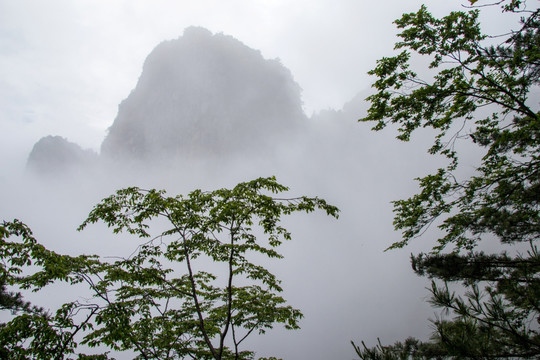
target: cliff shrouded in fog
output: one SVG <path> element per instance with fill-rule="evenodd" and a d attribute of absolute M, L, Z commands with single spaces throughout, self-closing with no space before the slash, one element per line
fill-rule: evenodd
<path fill-rule="evenodd" d="M 299 85 L 294 81 L 290 72 L 277 60 L 265 60 L 259 51 L 251 49 L 233 37 L 220 34 L 213 34 L 204 28 L 190 27 L 178 39 L 162 42 L 149 55 L 144 64 L 142 73 L 135 88 L 119 106 L 118 113 L 101 146 L 101 157 L 110 160 L 156 160 L 177 157 L 186 158 L 225 157 L 237 154 L 262 155 L 271 150 L 276 141 L 285 141 L 292 138 L 299 125 L 305 123 L 306 117 L 303 113 Z M 62 167 L 63 158 L 87 160 L 83 157 L 74 156 L 73 147 L 63 147 L 67 154 L 43 151 L 40 147 L 35 147 L 27 166 L 41 172 L 52 162 L 57 170 Z"/>
<path fill-rule="evenodd" d="M 138 159 L 164 155 L 171 156 L 193 157 L 244 152 L 258 152 L 272 147 L 272 140 L 290 133 L 304 116 L 302 111 L 299 86 L 295 83 L 289 71 L 276 60 L 265 60 L 258 51 L 249 48 L 234 38 L 220 34 L 213 35 L 207 30 L 200 28 L 188 28 L 180 38 L 159 44 L 146 59 L 143 70 L 136 87 L 126 99 L 120 104 L 118 114 L 101 147 L 102 155 L 111 158 L 133 158 Z"/>
<path fill-rule="evenodd" d="M 47 136 L 40 139 L 34 146 L 27 160 L 27 167 L 38 173 L 52 175 L 59 172 L 63 173 L 67 171 L 79 170 L 84 166 L 95 163 L 98 157 L 97 154 L 90 150 L 85 150 L 75 143 L 70 142 L 66 139 L 59 136 Z"/>

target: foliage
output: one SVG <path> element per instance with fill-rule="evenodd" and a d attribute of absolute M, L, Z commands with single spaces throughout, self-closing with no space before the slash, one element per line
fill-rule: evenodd
<path fill-rule="evenodd" d="M 435 332 L 430 343 L 422 343 L 412 339 L 386 347 L 380 344 L 374 348 L 354 346 L 362 359 L 389 358 L 483 358 L 538 357 L 540 353 L 540 286 L 539 279 L 540 261 L 536 245 L 540 232 L 540 118 L 537 99 L 540 82 L 540 18 L 538 6 L 531 10 L 525 1 L 498 1 L 504 13 L 522 15 L 519 28 L 499 36 L 488 36 L 482 33 L 479 21 L 479 9 L 454 12 L 440 19 L 433 17 L 423 5 L 416 13 L 405 14 L 395 23 L 402 31 L 395 49 L 403 49 L 397 56 L 380 59 L 370 74 L 378 77 L 373 86 L 377 92 L 368 98 L 371 104 L 368 115 L 360 121 L 376 121 L 375 130 L 381 130 L 390 123 L 398 126 L 400 140 L 408 141 L 419 128 L 432 128 L 436 134 L 430 154 L 445 156 L 449 160 L 447 166 L 419 179 L 420 192 L 408 199 L 394 202 L 394 228 L 402 231 L 403 239 L 389 248 L 401 248 L 436 224 L 441 234 L 431 253 L 413 256 L 413 268 L 418 274 L 445 281 L 461 281 L 467 289 L 465 296 L 458 296 L 448 289 L 447 285 L 434 282 L 431 289 L 432 303 L 454 317 L 449 320 L 434 320 Z M 431 80 L 422 80 L 410 67 L 412 53 L 431 58 L 429 68 L 435 72 Z M 471 175 L 458 161 L 465 155 L 459 149 L 476 147 L 483 156 Z M 496 242 L 507 248 L 503 253 L 487 254 L 478 250 L 479 244 Z"/>
<path fill-rule="evenodd" d="M 32 313 L 33 312 L 38 313 L 43 311 L 43 309 L 34 306 L 29 302 L 24 300 L 22 294 L 19 292 L 8 291 L 7 286 L 8 276 L 6 267 L 4 264 L 0 264 L 0 310 L 8 310 L 13 313 L 22 312 Z M 23 224 L 17 221 L 9 224 L 5 223 L 0 227 L 0 244 L 4 246 L 4 239 L 17 232 L 27 239 L 31 236 L 30 230 Z"/>
<path fill-rule="evenodd" d="M 26 226 L 19 222 L 3 223 L 3 239 L 0 256 L 8 264 L 2 268 L 9 284 L 36 291 L 53 282 L 63 281 L 72 284 L 86 284 L 92 292 L 92 298 L 83 302 L 75 301 L 66 303 L 53 315 L 43 312 L 32 314 L 21 312 L 4 326 L 0 335 L 3 350 L 18 354 L 19 358 L 61 359 L 75 352 L 78 344 L 118 351 L 132 350 L 137 354 L 136 359 L 253 359 L 254 353 L 239 346 L 253 332 L 263 333 L 279 322 L 289 329 L 297 329 L 302 313 L 286 303 L 279 294 L 282 290 L 279 280 L 264 267 L 249 260 L 254 257 L 282 258 L 276 249 L 285 240 L 291 239 L 291 235 L 280 223 L 281 216 L 300 211 L 307 213 L 321 208 L 329 215 L 337 217 L 338 210 L 317 197 L 274 198 L 269 195 L 289 190 L 271 178 L 260 178 L 237 186 L 232 189 L 221 189 L 210 192 L 196 190 L 185 196 L 167 197 L 165 191 L 126 188 L 101 201 L 90 213 L 78 230 L 102 220 L 115 233 L 126 232 L 146 239 L 130 257 L 108 262 L 93 256 L 71 257 L 55 254 L 37 243 Z M 156 236 L 151 235 L 150 226 L 154 228 L 164 224 L 151 222 L 158 218 L 166 219 L 167 228 Z M 220 269 L 218 275 L 204 269 L 211 264 Z M 6 241 L 11 234 L 21 237 L 23 241 Z M 104 353 L 93 357 L 106 359 L 108 355 Z"/>
<path fill-rule="evenodd" d="M 16 286 L 23 290 L 31 289 L 37 290 L 54 281 L 68 281 L 72 283 L 80 282 L 81 272 L 87 271 L 98 262 L 92 257 L 82 256 L 75 258 L 60 255 L 48 250 L 36 241 L 30 229 L 19 220 L 9 222 L 3 221 L 0 228 L 0 275 L 4 283 L 3 294 L 7 300 L 3 304 L 2 310 L 8 310 L 13 315 L 10 321 L 0 324 L 0 357 L 14 359 L 63 359 L 65 354 L 73 354 L 77 344 L 74 339 L 79 333 L 91 328 L 89 321 L 97 310 L 96 306 L 70 302 L 66 303 L 53 314 L 22 299 L 21 292 L 6 291 L 7 286 Z M 79 354 L 77 359 L 108 359 L 107 354 L 89 355 Z M 42 269 L 28 276 L 28 270 L 32 268 Z M 88 312 L 81 318 L 76 318 L 77 312 Z"/>

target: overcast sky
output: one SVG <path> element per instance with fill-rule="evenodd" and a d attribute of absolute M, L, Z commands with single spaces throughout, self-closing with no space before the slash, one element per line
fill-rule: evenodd
<path fill-rule="evenodd" d="M 150 1 L 128 0 L 99 1 L 89 0 L 58 0 L 45 2 L 38 0 L 0 0 L 0 125 L 4 136 L 0 146 L 0 166 L 20 169 L 35 142 L 45 135 L 60 135 L 86 148 L 98 150 L 108 128 L 115 118 L 118 105 L 134 87 L 141 72 L 144 59 L 159 42 L 181 36 L 185 28 L 192 25 L 205 27 L 212 31 L 231 35 L 253 48 L 260 50 L 265 58 L 280 58 L 303 89 L 303 99 L 307 116 L 320 109 L 339 108 L 359 91 L 369 86 L 366 72 L 374 66 L 376 58 L 391 54 L 396 32 L 392 21 L 402 13 L 416 10 L 422 2 L 397 0 L 377 1 L 351 0 L 336 1 L 278 0 L 197 0 L 160 0 Z M 428 1 L 436 14 L 460 7 L 461 1 Z"/>

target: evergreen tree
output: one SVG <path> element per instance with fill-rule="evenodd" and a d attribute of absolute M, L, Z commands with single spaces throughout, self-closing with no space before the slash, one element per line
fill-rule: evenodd
<path fill-rule="evenodd" d="M 352 345 L 361 359 L 490 358 L 540 358 L 540 260 L 537 244 L 540 233 L 540 114 L 538 110 L 538 86 L 540 82 L 540 18 L 538 4 L 517 0 L 503 0 L 489 6 L 500 6 L 504 14 L 522 14 L 519 27 L 496 36 L 488 36 L 482 33 L 478 19 L 481 5 L 474 4 L 469 11 L 453 12 L 440 19 L 433 17 L 423 5 L 418 12 L 403 15 L 396 23 L 402 31 L 395 49 L 404 49 L 398 56 L 381 59 L 370 73 L 378 78 L 373 85 L 377 92 L 368 98 L 371 104 L 368 115 L 360 121 L 376 121 L 375 130 L 380 130 L 390 123 L 398 124 L 400 140 L 408 141 L 415 130 L 430 127 L 437 132 L 430 154 L 447 156 L 448 164 L 435 173 L 418 179 L 420 191 L 409 199 L 394 201 L 395 229 L 402 231 L 403 239 L 389 248 L 401 248 L 413 239 L 426 234 L 428 228 L 437 226 L 440 234 L 431 252 L 412 256 L 413 270 L 419 275 L 431 278 L 431 304 L 443 310 L 441 317 L 433 321 L 435 330 L 430 341 L 424 342 L 411 338 L 386 347 L 380 343 L 374 347 Z M 459 162 L 463 142 L 473 142 L 483 155 L 473 174 L 468 177 Z M 431 58 L 430 67 L 434 72 L 432 80 L 422 80 L 410 67 L 411 52 Z M 499 252 L 486 254 L 479 246 L 499 242 Z M 461 296 L 449 289 L 448 282 L 461 283 L 464 288 Z"/>

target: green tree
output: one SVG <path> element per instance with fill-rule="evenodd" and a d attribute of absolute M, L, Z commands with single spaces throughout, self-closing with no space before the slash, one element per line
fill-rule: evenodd
<path fill-rule="evenodd" d="M 2 241 L 0 258 L 8 264 L 3 271 L 10 284 L 36 291 L 52 282 L 65 281 L 71 284 L 87 284 L 93 296 L 87 301 L 66 302 L 54 315 L 45 314 L 38 318 L 29 318 L 23 314 L 6 324 L 0 334 L 2 349 L 23 358 L 60 359 L 76 352 L 78 344 L 118 351 L 132 350 L 138 359 L 253 359 L 253 351 L 241 349 L 242 342 L 253 332 L 262 333 L 280 323 L 289 329 L 297 329 L 302 314 L 278 295 L 282 292 L 279 280 L 263 266 L 254 262 L 253 258 L 282 258 L 276 248 L 292 236 L 280 223 L 281 216 L 297 212 L 310 212 L 320 208 L 336 218 L 338 210 L 321 199 L 305 197 L 275 198 L 270 195 L 289 190 L 271 178 L 260 178 L 231 188 L 205 192 L 197 189 L 186 196 L 167 197 L 164 191 L 129 188 L 121 190 L 97 204 L 79 229 L 83 229 L 91 223 L 102 221 L 118 233 L 123 231 L 146 239 L 129 258 L 107 262 L 95 256 L 70 257 L 56 254 L 39 245 L 25 226 L 18 222 L 4 223 L 4 228 L 17 226 L 27 232 L 8 231 L 7 235 L 22 235 L 22 241 Z M 79 358 L 108 358 L 106 353 L 91 356 L 78 354 Z M 206 269 L 210 261 L 220 270 L 212 273 Z M 152 235 L 150 226 L 154 229 L 165 226 L 162 230 Z"/>
<path fill-rule="evenodd" d="M 64 359 L 65 355 L 73 354 L 77 345 L 75 339 L 78 334 L 92 327 L 89 322 L 98 309 L 95 304 L 81 304 L 76 301 L 66 303 L 61 307 L 54 314 L 23 299 L 20 291 L 9 291 L 7 287 L 15 287 L 21 290 L 33 289 L 35 292 L 53 281 L 63 281 L 78 282 L 78 273 L 99 264 L 95 257 L 81 256 L 77 258 L 60 255 L 48 250 L 36 241 L 30 229 L 19 220 L 9 222 L 3 221 L 0 225 L 0 275 L 3 281 L 2 294 L 2 306 L 0 310 L 9 311 L 11 318 L 7 323 L 0 323 L 0 358 L 9 359 Z M 107 359 L 107 354 L 88 355 L 78 353 L 78 359 Z M 87 313 L 76 319 L 77 312 Z"/>
<path fill-rule="evenodd" d="M 8 310 L 13 313 L 24 312 L 30 313 L 34 312 L 35 313 L 41 312 L 44 310 L 34 306 L 29 302 L 24 300 L 22 294 L 19 292 L 9 291 L 7 287 L 7 270 L 5 264 L 0 263 L 0 310 Z M 29 230 L 23 224 L 16 222 L 10 224 L 4 222 L 0 227 L 0 242 L 7 238 L 19 229 L 19 233 L 24 232 L 24 236 L 28 237 Z"/>
<path fill-rule="evenodd" d="M 420 191 L 409 199 L 394 202 L 394 227 L 404 235 L 402 241 L 393 244 L 390 248 L 401 248 L 414 238 L 435 232 L 426 229 L 437 226 L 439 235 L 431 252 L 412 256 L 413 269 L 418 274 L 432 278 L 431 304 L 443 310 L 446 315 L 433 321 L 435 330 L 430 342 L 422 342 L 411 338 L 393 345 L 369 347 L 353 345 L 361 359 L 398 358 L 524 358 L 540 356 L 540 259 L 537 248 L 540 231 L 540 116 L 538 110 L 538 86 L 540 82 L 540 40 L 538 3 L 533 4 L 518 0 L 504 0 L 490 6 L 500 6 L 504 14 L 522 14 L 519 27 L 497 36 L 483 35 L 478 19 L 480 12 L 478 8 L 451 13 L 440 19 L 433 17 L 423 5 L 416 13 L 404 14 L 396 23 L 401 32 L 395 49 L 403 49 L 397 56 L 380 59 L 370 74 L 378 77 L 373 86 L 377 91 L 367 99 L 371 105 L 363 121 L 376 121 L 375 130 L 380 130 L 389 124 L 396 124 L 400 132 L 398 138 L 407 142 L 418 128 L 431 128 L 437 133 L 429 153 L 446 156 L 448 164 L 434 173 L 418 179 Z M 469 142 L 468 151 L 474 145 L 483 156 L 472 174 L 461 166 L 463 144 Z M 423 80 L 410 67 L 412 53 L 430 58 L 431 80 Z M 477 249 L 483 244 L 499 243 L 500 253 L 487 254 Z M 448 282 L 463 283 L 464 296 L 449 290 Z"/>

